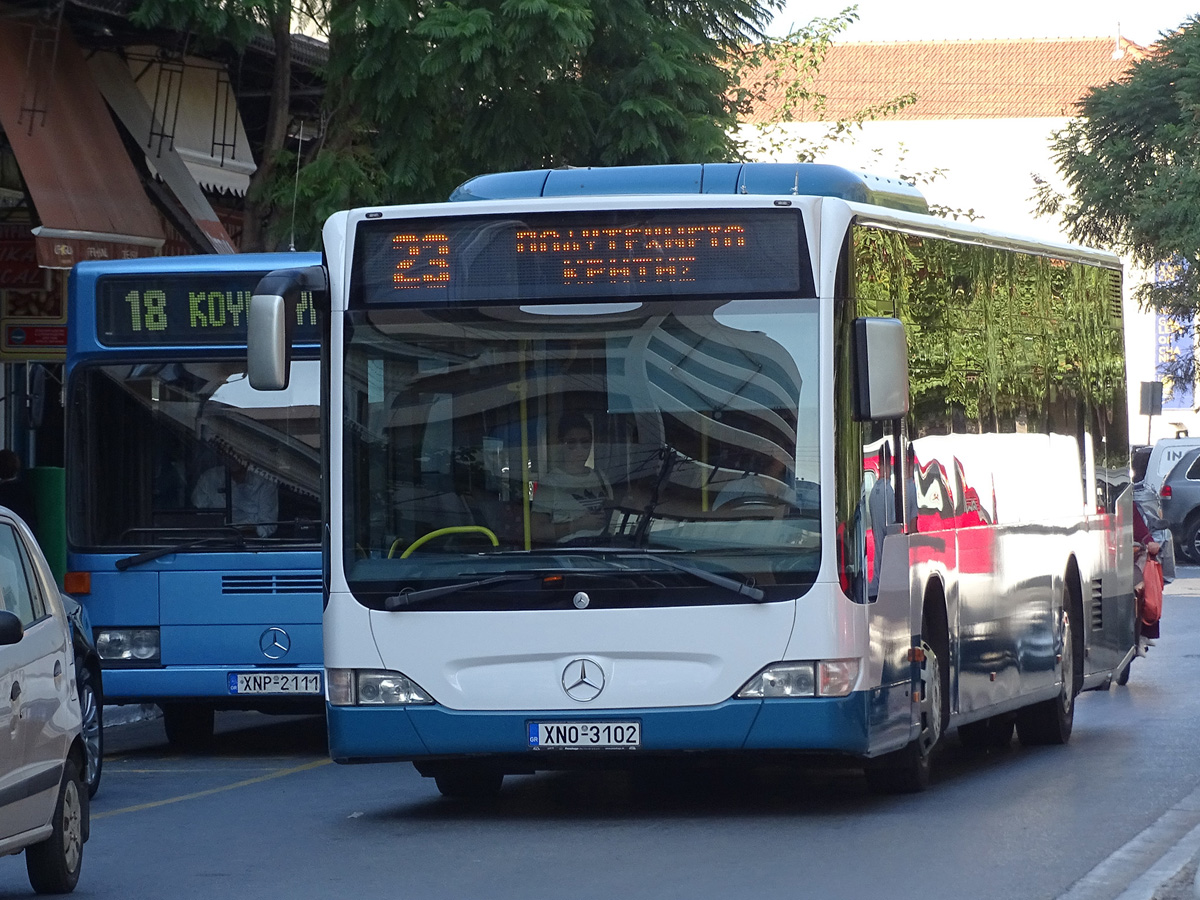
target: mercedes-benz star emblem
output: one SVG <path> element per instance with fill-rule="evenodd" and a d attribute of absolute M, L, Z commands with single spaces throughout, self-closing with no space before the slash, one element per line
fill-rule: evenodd
<path fill-rule="evenodd" d="M 276 660 L 281 658 L 289 652 L 290 646 L 290 637 L 286 631 L 278 627 L 270 627 L 260 635 L 259 646 L 263 655 L 269 659 Z"/>
<path fill-rule="evenodd" d="M 587 607 L 590 602 L 590 597 L 586 592 L 580 591 L 574 595 L 573 600 L 575 607 L 582 609 Z"/>
<path fill-rule="evenodd" d="M 562 684 L 565 692 L 570 698 L 579 702 L 588 702 L 595 699 L 603 690 L 605 683 L 604 673 L 597 661 L 587 658 L 581 658 L 571 661 L 562 672 Z"/>

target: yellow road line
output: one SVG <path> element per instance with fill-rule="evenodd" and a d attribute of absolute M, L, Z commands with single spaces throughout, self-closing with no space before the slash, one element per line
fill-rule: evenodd
<path fill-rule="evenodd" d="M 212 795 L 313 769 L 331 763 L 331 759 L 325 758 L 301 765 L 268 773 L 264 775 L 223 786 L 183 795 L 92 815 L 91 819 L 96 820 L 122 814 L 135 812 Z"/>

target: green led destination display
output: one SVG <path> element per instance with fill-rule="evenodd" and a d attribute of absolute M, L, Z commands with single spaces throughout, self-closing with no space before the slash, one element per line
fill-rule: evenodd
<path fill-rule="evenodd" d="M 811 296 L 815 283 L 804 247 L 803 225 L 798 209 L 711 208 L 674 210 L 654 209 L 537 213 L 513 215 L 365 221 L 358 226 L 350 301 L 355 305 L 468 301 L 574 300 L 663 296 Z"/>
<path fill-rule="evenodd" d="M 246 344 L 250 299 L 264 272 L 219 272 L 209 273 L 151 274 L 101 277 L 97 285 L 97 336 L 100 343 L 111 346 L 219 346 L 242 345 Z M 294 311 L 293 344 L 315 344 L 319 342 L 316 310 L 311 293 L 303 292 Z"/>

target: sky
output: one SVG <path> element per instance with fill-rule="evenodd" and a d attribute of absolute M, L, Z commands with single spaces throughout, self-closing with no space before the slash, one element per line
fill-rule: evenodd
<path fill-rule="evenodd" d="M 844 41 L 993 38 L 1115 36 L 1119 28 L 1122 36 L 1144 46 L 1157 40 L 1161 32 L 1172 30 L 1191 16 L 1200 14 L 1200 0 L 1005 0 L 998 2 L 971 0 L 857 0 L 789 0 L 784 10 L 777 16 L 768 31 L 777 36 L 786 33 L 790 24 L 802 24 L 816 17 L 831 17 L 852 4 L 858 7 L 859 21 L 847 28 L 837 40 Z"/>

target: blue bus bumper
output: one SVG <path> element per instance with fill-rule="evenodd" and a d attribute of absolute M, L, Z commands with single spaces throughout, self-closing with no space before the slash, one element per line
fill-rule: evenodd
<path fill-rule="evenodd" d="M 731 700 L 709 707 L 631 709 L 596 712 L 569 711 L 533 712 L 462 712 L 439 706 L 386 707 L 364 708 L 327 705 L 331 757 L 340 763 L 403 760 L 464 755 L 524 756 L 531 768 L 538 768 L 537 757 L 552 752 L 561 757 L 577 751 L 539 751 L 529 749 L 529 722 L 622 722 L 641 722 L 641 749 L 633 753 L 696 751 L 791 751 L 862 756 L 868 751 L 868 695 L 860 693 L 841 698 L 782 700 Z"/>
<path fill-rule="evenodd" d="M 178 700 L 208 700 L 232 706 L 254 707 L 260 705 L 299 704 L 321 704 L 324 700 L 324 674 L 321 665 L 309 666 L 219 666 L 176 666 L 168 668 L 106 668 L 102 670 L 102 684 L 105 701 L 109 703 L 136 703 Z M 239 673 L 282 672 L 320 675 L 322 694 L 292 694 L 288 693 L 241 695 L 230 692 L 230 676 Z"/>

